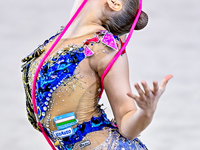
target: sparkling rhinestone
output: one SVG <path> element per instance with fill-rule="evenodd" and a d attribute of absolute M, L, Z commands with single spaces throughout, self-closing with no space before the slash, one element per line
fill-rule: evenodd
<path fill-rule="evenodd" d="M 45 102 L 45 105 L 48 105 L 48 102 Z"/>
<path fill-rule="evenodd" d="M 43 107 L 43 110 L 46 111 L 47 109 L 47 107 Z"/>
<path fill-rule="evenodd" d="M 41 46 L 40 44 L 39 49 L 42 50 L 43 48 L 42 44 Z"/>
<path fill-rule="evenodd" d="M 51 93 L 49 93 L 48 95 L 50 98 L 51 94 Z"/>
<path fill-rule="evenodd" d="M 48 101 L 50 101 L 50 98 L 48 97 L 45 99 Z"/>
<path fill-rule="evenodd" d="M 58 54 L 61 54 L 63 51 L 64 50 L 58 50 Z"/>
<path fill-rule="evenodd" d="M 43 111 L 42 116 L 45 116 L 45 112 L 44 113 Z"/>
<path fill-rule="evenodd" d="M 53 90 L 56 90 L 56 87 L 53 87 Z"/>

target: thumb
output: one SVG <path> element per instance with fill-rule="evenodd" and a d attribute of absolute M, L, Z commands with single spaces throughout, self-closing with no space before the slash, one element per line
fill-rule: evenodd
<path fill-rule="evenodd" d="M 165 90 L 167 84 L 170 79 L 173 78 L 173 75 L 168 75 L 165 77 L 164 78 L 160 86 L 160 88 Z"/>

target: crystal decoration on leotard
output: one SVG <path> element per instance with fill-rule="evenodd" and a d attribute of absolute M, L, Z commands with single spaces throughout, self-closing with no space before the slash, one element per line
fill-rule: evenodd
<path fill-rule="evenodd" d="M 84 51 L 83 53 L 82 51 L 82 47 L 78 48 L 79 47 L 75 48 L 74 46 L 73 50 L 68 51 L 64 51 L 58 55 L 57 55 L 54 57 L 47 63 L 43 66 L 39 74 L 39 79 L 37 80 L 36 87 L 36 99 L 39 115 L 39 119 L 42 120 L 43 120 L 45 116 L 44 113 L 48 110 L 45 104 L 51 99 L 51 91 L 55 91 L 61 84 L 61 82 L 65 79 L 71 78 L 72 77 L 77 66 L 85 57 Z M 65 55 L 62 55 L 62 53 L 65 53 Z"/>
<path fill-rule="evenodd" d="M 30 54 L 26 57 L 22 59 L 22 62 L 27 62 L 31 60 L 32 59 L 39 57 L 44 51 L 44 49 L 43 49 L 49 42 L 53 40 L 60 34 L 62 30 L 60 30 L 60 31 L 56 33 L 56 34 L 52 36 L 48 39 L 44 41 L 44 43 L 40 45 Z M 23 68 L 27 63 L 26 63 L 21 67 Z"/>
<path fill-rule="evenodd" d="M 100 30 L 96 32 L 98 35 L 103 35 L 107 33 L 109 31 L 105 30 Z"/>
<path fill-rule="evenodd" d="M 104 35 L 104 36 L 102 40 L 102 44 L 103 43 L 109 47 L 114 49 L 117 50 L 118 50 L 115 40 L 113 34 L 112 34 L 108 32 Z"/>
<path fill-rule="evenodd" d="M 94 53 L 89 47 L 85 45 L 85 56 L 88 57 L 92 57 L 90 56 L 94 55 Z"/>
<path fill-rule="evenodd" d="M 85 45 L 89 45 L 89 43 L 96 43 L 100 42 L 100 40 L 98 36 L 95 37 L 90 39 L 87 39 L 84 43 Z"/>
<path fill-rule="evenodd" d="M 51 139 L 55 146 L 60 150 L 76 150 L 76 143 L 83 140 L 86 135 L 92 132 L 105 130 L 109 130 L 110 132 L 105 141 L 93 150 L 100 150 L 104 149 L 109 150 L 116 150 L 120 149 L 131 150 L 147 150 L 144 144 L 141 143 L 137 138 L 132 141 L 128 140 L 119 134 L 116 124 L 108 119 L 104 111 L 100 108 L 100 104 L 96 106 L 99 111 L 99 116 L 94 116 L 88 121 L 77 125 L 74 129 L 74 134 L 68 137 L 62 138 L 54 137 L 53 133 L 49 127 L 50 125 L 50 118 L 51 114 L 47 115 L 46 112 L 53 109 L 52 108 L 56 98 L 52 98 L 52 95 L 58 87 L 65 85 L 66 79 L 72 81 L 71 79 L 74 77 L 74 72 L 77 67 L 81 61 L 87 57 L 91 57 L 94 54 L 92 45 L 102 43 L 111 48 L 117 51 L 117 46 L 116 42 L 119 41 L 118 37 L 113 35 L 109 32 L 105 30 L 101 30 L 95 33 L 94 38 L 87 39 L 83 41 L 83 46 L 70 45 L 70 46 L 48 60 L 43 66 L 39 74 L 38 79 L 36 85 L 36 99 L 39 118 L 46 132 Z M 24 85 L 27 92 L 27 111 L 31 113 L 29 113 L 29 120 L 37 130 L 40 130 L 36 123 L 36 119 L 34 117 L 34 112 L 30 109 L 32 105 L 30 101 L 31 101 L 29 94 L 29 84 L 28 76 L 27 72 L 31 70 L 30 65 L 31 59 L 26 59 L 27 63 L 24 67 Z M 54 36 L 44 43 L 43 47 L 49 42 L 53 40 Z M 47 117 L 47 120 L 45 124 L 44 118 Z M 74 82 L 72 86 L 78 86 Z M 84 78 L 81 74 L 79 78 Z M 105 54 L 105 50 L 101 49 Z M 55 124 L 52 124 L 53 129 Z M 56 111 L 61 111 L 60 109 Z M 57 103 L 54 104 L 57 105 Z"/>
<path fill-rule="evenodd" d="M 102 130 L 109 127 L 109 131 L 110 133 L 105 142 L 99 145 L 95 150 L 102 150 L 105 146 L 107 149 L 108 150 L 118 150 L 121 148 L 125 148 L 125 150 L 147 150 L 146 146 L 137 138 L 132 141 L 129 140 L 120 135 L 116 127 L 116 125 L 108 119 L 106 114 L 105 114 L 104 110 L 100 109 L 101 114 L 99 117 L 95 117 L 93 116 L 90 121 L 80 124 L 75 128 L 74 129 L 75 134 L 71 136 L 62 139 L 62 140 L 58 146 L 57 144 L 57 148 L 60 150 L 71 150 L 72 148 L 75 150 L 76 150 L 76 147 L 74 147 L 74 144 L 81 141 L 88 133 L 97 131 Z M 57 142 L 57 139 L 54 137 L 55 136 L 48 131 L 47 132 L 53 141 Z M 101 106 L 99 105 L 98 107 L 100 108 Z"/>

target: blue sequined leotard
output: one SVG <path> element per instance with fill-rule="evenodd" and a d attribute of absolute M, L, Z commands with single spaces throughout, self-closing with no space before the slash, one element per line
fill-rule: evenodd
<path fill-rule="evenodd" d="M 140 142 L 138 138 L 132 141 L 129 140 L 121 136 L 114 122 L 109 120 L 99 104 L 99 97 L 101 89 L 100 78 L 94 68 L 91 67 L 91 64 L 96 64 L 104 57 L 112 53 L 116 53 L 121 46 L 121 44 L 118 37 L 113 35 L 107 31 L 103 30 L 97 32 L 93 32 L 79 37 L 68 39 L 61 39 L 61 40 L 43 65 L 39 74 L 36 85 L 36 100 L 38 112 L 38 116 L 47 134 L 54 144 L 59 150 L 70 150 L 72 149 L 77 150 L 81 149 L 86 150 L 92 149 L 99 150 L 146 150 L 145 145 Z M 31 98 L 32 83 L 36 68 L 47 50 L 60 33 L 59 31 L 58 33 L 47 40 L 28 56 L 22 60 L 25 64 L 23 66 L 23 79 L 26 96 L 26 102 L 28 118 L 32 125 L 38 130 L 39 130 L 34 114 Z"/>

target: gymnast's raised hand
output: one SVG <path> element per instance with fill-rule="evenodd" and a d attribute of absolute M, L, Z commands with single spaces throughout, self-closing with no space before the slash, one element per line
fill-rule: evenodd
<path fill-rule="evenodd" d="M 151 90 L 145 81 L 141 82 L 143 89 L 139 86 L 138 82 L 134 85 L 139 95 L 132 94 L 130 85 L 129 76 L 129 68 L 127 54 L 126 54 L 121 57 L 120 56 L 106 76 L 103 83 L 104 83 L 105 90 L 109 100 L 110 104 L 120 132 L 123 136 L 131 140 L 136 138 L 151 122 L 159 99 L 165 90 L 168 82 L 173 76 L 169 75 L 164 78 L 160 86 L 159 86 L 157 81 L 153 81 L 153 87 Z M 100 63 L 99 66 L 106 66 L 102 65 L 108 61 L 105 57 Z"/>
<path fill-rule="evenodd" d="M 156 109 L 158 101 L 161 96 L 164 92 L 166 88 L 166 86 L 169 80 L 174 76 L 171 75 L 167 75 L 163 80 L 160 86 L 159 86 L 157 81 L 154 81 L 153 83 L 153 87 L 151 90 L 150 88 L 145 81 L 142 81 L 141 84 L 144 90 L 142 90 L 138 83 L 134 84 L 135 87 L 139 95 L 138 96 L 131 93 L 132 92 L 127 93 L 127 95 L 135 100 L 139 108 L 140 111 L 141 109 L 141 113 L 145 113 L 143 114 L 147 116 L 147 117 L 151 117 L 154 113 Z"/>

